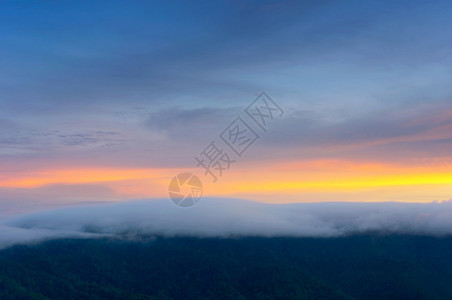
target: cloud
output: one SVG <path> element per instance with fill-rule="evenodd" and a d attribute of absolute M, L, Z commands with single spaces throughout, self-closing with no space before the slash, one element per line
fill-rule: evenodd
<path fill-rule="evenodd" d="M 275 3 L 256 1 L 177 5 L 165 3 L 112 5 L 106 10 L 98 4 L 64 4 L 57 10 L 53 4 L 32 4 L 23 9 L 4 5 L 0 25 L 6 31 L 0 52 L 5 59 L 0 74 L 0 164 L 30 165 L 38 163 L 36 158 L 63 164 L 76 158 L 87 165 L 102 163 L 112 165 L 190 166 L 197 151 L 212 139 L 254 98 L 253 94 L 265 89 L 290 114 L 289 105 L 321 113 L 320 117 L 295 110 L 292 116 L 272 126 L 273 134 L 265 137 L 261 146 L 284 147 L 313 147 L 312 154 L 322 158 L 337 155 L 337 147 L 330 154 L 323 151 L 337 145 L 363 145 L 394 140 L 430 130 L 436 123 L 428 121 L 420 125 L 402 124 L 399 119 L 415 102 L 437 107 L 439 100 L 451 94 L 447 52 L 448 36 L 441 28 L 450 23 L 443 5 L 411 4 L 409 16 L 404 5 L 394 3 L 390 7 L 376 3 L 350 4 L 286 1 Z M 407 157 L 407 152 L 443 156 L 450 144 L 437 146 L 436 141 L 422 139 L 414 141 L 404 141 L 393 148 L 377 148 L 365 157 L 375 159 L 385 154 L 391 158 L 397 153 L 397 159 Z M 99 134 L 91 128 L 98 128 L 117 135 Z M 336 111 L 343 115 L 343 121 L 332 123 L 337 117 Z M 386 116 L 390 111 L 395 111 L 396 115 Z"/>
<path fill-rule="evenodd" d="M 452 113 L 452 107 L 449 103 L 438 101 L 435 105 L 427 104 L 412 105 L 410 109 L 400 110 L 389 107 L 376 109 L 358 116 L 339 117 L 335 120 L 324 113 L 314 111 L 288 110 L 283 118 L 272 124 L 270 133 L 263 137 L 261 147 L 278 147 L 282 149 L 293 148 L 303 149 L 305 158 L 308 150 L 312 150 L 313 157 L 328 157 L 332 155 L 337 158 L 363 158 L 394 162 L 410 161 L 414 158 L 425 157 L 448 157 L 450 153 L 447 146 L 451 143 Z M 294 156 L 299 157 L 299 151 Z"/>
<path fill-rule="evenodd" d="M 250 236 L 273 237 L 336 237 L 350 234 L 372 232 L 402 234 L 416 234 L 440 236 L 452 234 L 452 201 L 429 203 L 400 203 L 396 202 L 376 203 L 348 203 L 344 202 L 322 203 L 270 204 L 234 199 L 220 199 L 211 198 L 204 199 L 195 206 L 187 209 L 176 207 L 168 200 L 138 201 L 104 205 L 74 207 L 25 215 L 5 222 L 0 228 L 0 249 L 14 244 L 36 242 L 42 240 L 65 237 L 101 237 L 128 238 L 157 235 L 170 237 L 177 236 L 208 237 L 243 237 Z"/>
<path fill-rule="evenodd" d="M 5 5 L 1 20 L 6 33 L 1 54 L 6 58 L 1 72 L 4 111 L 11 110 L 22 115 L 86 113 L 88 103 L 91 111 L 97 104 L 108 104 L 135 101 L 149 105 L 165 103 L 167 99 L 183 98 L 187 95 L 216 99 L 219 94 L 230 94 L 239 89 L 253 91 L 281 85 L 288 90 L 280 78 L 286 67 L 315 65 L 339 76 L 344 76 L 344 69 L 333 69 L 335 63 L 347 63 L 351 65 L 364 65 L 363 74 L 373 74 L 376 67 L 390 70 L 399 64 L 420 65 L 433 61 L 443 63 L 448 60 L 447 49 L 448 35 L 441 29 L 449 23 L 447 4 L 439 5 L 412 4 L 409 10 L 413 13 L 407 16 L 405 4 L 395 3 L 390 6 L 377 3 L 349 4 L 288 1 L 282 3 L 240 2 L 232 4 L 228 1 L 202 4 L 193 3 L 179 6 L 162 2 L 121 5 L 111 4 L 101 17 L 98 12 L 104 7 L 97 3 L 59 4 L 57 9 L 51 4 L 32 5 L 26 9 L 15 9 Z M 309 87 L 301 85 L 301 79 L 291 86 L 289 90 L 303 91 Z M 316 72 L 300 73 L 290 77 L 311 76 Z M 268 73 L 268 80 L 260 80 L 264 67 Z M 353 87 L 362 85 L 362 81 L 351 80 Z M 366 68 L 369 63 L 372 68 L 371 72 Z M 87 22 L 81 25 L 80 18 Z"/>
<path fill-rule="evenodd" d="M 80 232 L 72 232 L 61 230 L 52 230 L 40 229 L 30 230 L 18 228 L 3 226 L 0 225 L 0 249 L 8 247 L 16 244 L 20 244 L 24 243 L 29 244 L 42 242 L 43 241 L 52 239 L 69 237 L 76 238 L 90 238 L 99 237 L 102 235 Z"/>

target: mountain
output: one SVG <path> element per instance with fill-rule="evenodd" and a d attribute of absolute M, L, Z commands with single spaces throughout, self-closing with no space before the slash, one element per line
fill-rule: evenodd
<path fill-rule="evenodd" d="M 452 299 L 452 237 L 439 238 L 422 236 L 367 234 L 333 238 L 201 238 L 181 238 L 143 237 L 130 240 L 108 239 L 61 239 L 30 246 L 16 246 L 0 251 L 0 299 Z"/>

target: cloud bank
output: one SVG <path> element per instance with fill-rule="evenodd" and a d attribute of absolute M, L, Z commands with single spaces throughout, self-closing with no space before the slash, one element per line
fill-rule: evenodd
<path fill-rule="evenodd" d="M 251 236 L 274 237 L 337 237 L 357 233 L 373 232 L 407 234 L 418 234 L 439 236 L 452 234 L 452 201 L 437 203 L 403 203 L 395 202 L 373 203 L 353 203 L 347 202 L 278 204 L 268 204 L 235 199 L 204 199 L 194 207 L 183 209 L 175 206 L 166 199 L 158 200 L 126 202 L 114 204 L 73 207 L 24 215 L 0 224 L 0 249 L 16 244 L 35 243 L 50 239 L 69 237 L 89 238 L 106 237 L 121 238 L 125 237 L 130 238 L 155 235 L 171 237 L 176 236 L 211 237 L 240 237 Z"/>
<path fill-rule="evenodd" d="M 353 203 L 347 202 L 279 204 L 268 204 L 235 199 L 204 199 L 195 206 L 187 209 L 176 207 L 168 199 L 160 200 L 126 202 L 114 204 L 73 207 L 24 215 L 5 222 L 0 226 L 0 249 L 16 244 L 35 243 L 45 240 L 68 237 L 91 238 L 103 237 L 128 238 L 159 235 L 168 237 L 179 236 L 206 237 L 243 237 L 250 236 L 273 237 L 337 237 L 357 233 L 375 232 L 403 234 L 416 234 L 440 236 L 452 234 L 452 201 L 432 203 L 402 203 L 396 202 L 374 203 Z"/>

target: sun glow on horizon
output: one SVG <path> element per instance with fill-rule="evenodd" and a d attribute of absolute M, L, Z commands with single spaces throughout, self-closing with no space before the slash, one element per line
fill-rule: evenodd
<path fill-rule="evenodd" d="M 310 195 L 314 201 L 331 201 L 333 194 L 337 195 L 338 201 L 355 201 L 349 195 L 355 193 L 361 195 L 366 192 L 372 191 L 371 199 L 375 201 L 388 199 L 385 195 L 389 189 L 396 195 L 401 197 L 399 201 L 409 201 L 414 190 L 425 191 L 428 186 L 429 192 L 423 193 L 424 197 L 416 197 L 416 201 L 422 201 L 426 202 L 436 200 L 442 196 L 447 198 L 447 191 L 452 189 L 452 170 L 448 164 L 441 166 L 422 165 L 414 166 L 406 166 L 369 162 L 368 163 L 336 160 L 312 160 L 261 164 L 259 167 L 245 164 L 224 174 L 219 179 L 217 183 L 212 183 L 210 177 L 204 176 L 201 169 L 141 168 L 78 168 L 43 170 L 29 173 L 13 173 L 8 177 L 4 174 L 0 181 L 0 188 L 19 189 L 34 189 L 54 185 L 62 185 L 99 184 L 107 186 L 113 190 L 116 195 L 128 198 L 139 197 L 166 197 L 169 179 L 181 172 L 197 172 L 205 187 L 204 196 L 239 197 L 245 197 L 270 202 L 275 193 L 292 200 L 305 195 Z"/>

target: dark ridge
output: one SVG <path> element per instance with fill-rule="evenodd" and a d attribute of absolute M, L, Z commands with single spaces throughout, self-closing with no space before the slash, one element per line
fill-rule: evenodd
<path fill-rule="evenodd" d="M 200 238 L 161 238 L 134 240 L 91 239 L 66 239 L 49 241 L 39 245 L 14 247 L 0 251 L 0 299 L 452 299 L 452 237 L 441 238 L 421 236 L 387 235 L 357 235 L 339 238 L 250 238 L 228 239 Z"/>

